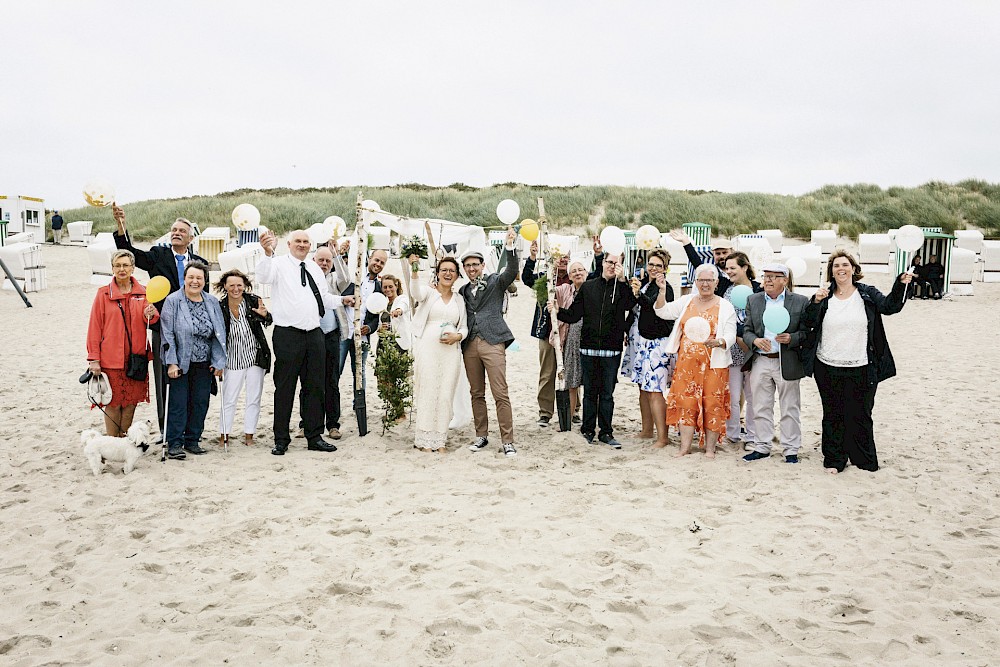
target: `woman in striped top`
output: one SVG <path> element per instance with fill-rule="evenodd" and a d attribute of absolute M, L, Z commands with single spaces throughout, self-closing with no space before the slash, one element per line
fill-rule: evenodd
<path fill-rule="evenodd" d="M 262 327 L 272 324 L 272 318 L 261 298 L 248 292 L 253 287 L 250 279 L 240 271 L 234 269 L 224 273 L 214 288 L 220 295 L 227 336 L 227 365 L 224 377 L 222 396 L 222 411 L 220 419 L 220 445 L 224 442 L 232 427 L 236 405 L 241 390 L 246 384 L 246 403 L 244 421 L 245 445 L 252 445 L 259 415 L 265 373 L 270 371 L 271 355 Z"/>

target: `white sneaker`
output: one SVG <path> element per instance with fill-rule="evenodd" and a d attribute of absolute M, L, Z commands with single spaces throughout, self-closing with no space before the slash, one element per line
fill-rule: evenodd
<path fill-rule="evenodd" d="M 507 442 L 509 443 L 503 443 L 502 448 L 503 453 L 507 457 L 516 457 L 517 453 L 513 443 Z"/>
<path fill-rule="evenodd" d="M 488 439 L 485 437 L 477 437 L 469 446 L 469 450 L 475 452 L 479 451 L 485 448 L 488 444 Z"/>

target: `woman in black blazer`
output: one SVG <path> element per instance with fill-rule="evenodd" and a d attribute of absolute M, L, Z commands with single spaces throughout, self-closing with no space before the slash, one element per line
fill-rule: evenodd
<path fill-rule="evenodd" d="M 215 287 L 220 296 L 227 337 L 227 366 L 223 377 L 222 410 L 220 421 L 220 445 L 225 441 L 230 432 L 240 391 L 246 384 L 246 403 L 244 421 L 245 445 L 252 445 L 259 415 L 265 373 L 269 373 L 272 355 L 262 328 L 272 323 L 272 318 L 261 298 L 249 292 L 252 287 L 250 279 L 240 271 L 234 269 L 223 273 Z"/>

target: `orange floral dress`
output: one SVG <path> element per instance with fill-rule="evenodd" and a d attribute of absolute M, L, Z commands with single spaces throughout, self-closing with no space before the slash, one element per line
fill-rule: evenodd
<path fill-rule="evenodd" d="M 678 355 L 672 383 L 666 400 L 666 421 L 668 425 L 691 426 L 703 434 L 707 429 L 725 436 L 726 422 L 730 413 L 729 368 L 710 368 L 710 351 L 704 344 L 691 341 L 684 332 L 684 326 L 690 318 L 700 316 L 708 321 L 713 332 L 717 330 L 719 315 L 718 303 L 699 315 L 691 301 L 676 325 L 681 328 Z"/>

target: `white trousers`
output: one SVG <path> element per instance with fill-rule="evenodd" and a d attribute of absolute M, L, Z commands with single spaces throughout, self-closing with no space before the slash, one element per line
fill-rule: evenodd
<path fill-rule="evenodd" d="M 745 426 L 745 436 L 741 439 L 747 443 L 753 443 L 755 439 L 755 429 L 751 383 L 751 373 L 741 371 L 740 367 L 733 366 L 729 367 L 729 385 L 731 400 L 731 407 L 730 416 L 726 423 L 727 437 L 733 441 L 741 441 L 740 422 L 740 395 L 744 397 L 746 409 Z"/>
<path fill-rule="evenodd" d="M 775 392 L 778 397 L 780 417 L 780 442 L 785 456 L 796 455 L 801 447 L 800 395 L 799 380 L 787 381 L 782 378 L 779 358 L 768 358 L 757 354 L 751 369 L 751 388 L 754 405 L 755 427 L 754 451 L 766 454 L 770 453 L 774 430 L 774 420 L 773 416 Z"/>
<path fill-rule="evenodd" d="M 260 412 L 260 405 L 265 375 L 265 370 L 257 365 L 243 370 L 234 370 L 226 369 L 223 374 L 222 401 L 220 420 L 220 433 L 224 435 L 230 434 L 234 419 L 238 398 L 245 383 L 246 386 L 246 405 L 244 419 L 244 433 L 253 435 L 255 432 Z"/>

